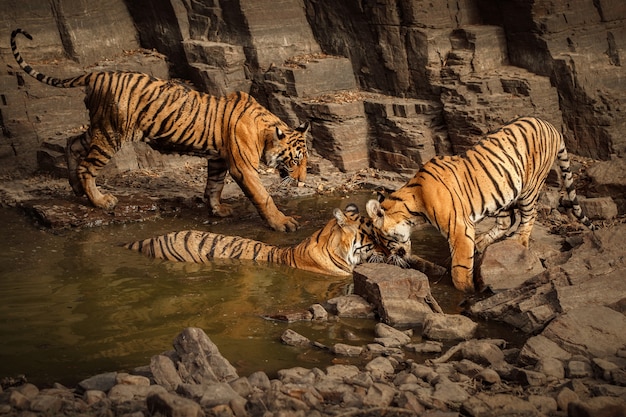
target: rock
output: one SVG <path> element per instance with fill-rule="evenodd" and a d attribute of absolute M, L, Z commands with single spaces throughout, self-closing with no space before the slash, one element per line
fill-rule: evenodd
<path fill-rule="evenodd" d="M 592 397 L 583 402 L 575 401 L 569 403 L 567 411 L 568 411 L 568 417 L 614 417 L 626 415 L 626 400 L 612 397 L 603 397 Z"/>
<path fill-rule="evenodd" d="M 408 326 L 421 325 L 428 314 L 441 311 L 438 304 L 431 295 L 428 277 L 421 272 L 385 264 L 369 263 L 358 265 L 354 271 L 354 292 L 362 297 L 372 304 L 384 323 L 394 326 Z"/>
<path fill-rule="evenodd" d="M 223 357 L 216 346 L 200 328 L 187 328 L 178 335 L 174 341 L 174 347 L 181 360 L 178 366 L 179 375 L 183 381 L 192 381 L 196 383 L 228 381 L 238 378 L 235 368 Z M 184 372 L 181 371 L 181 364 L 184 368 Z"/>
<path fill-rule="evenodd" d="M 364 350 L 362 346 L 357 346 L 349 345 L 341 343 L 333 344 L 332 351 L 335 355 L 347 356 L 360 356 Z"/>
<path fill-rule="evenodd" d="M 568 410 L 569 404 L 574 402 L 578 402 L 580 400 L 578 395 L 574 391 L 567 387 L 563 387 L 557 394 L 556 399 L 558 405 L 558 409 L 565 411 Z"/>
<path fill-rule="evenodd" d="M 164 355 L 156 355 L 151 358 L 150 365 L 150 370 L 156 383 L 164 387 L 169 391 L 173 391 L 183 382 L 178 373 L 174 362 L 168 357 Z"/>
<path fill-rule="evenodd" d="M 118 384 L 111 388 L 108 393 L 108 398 L 115 404 L 120 404 L 128 401 L 135 400 L 143 401 L 151 394 L 163 392 L 167 392 L 165 388 L 158 385 L 152 385 L 148 386 L 140 385 L 134 385 Z"/>
<path fill-rule="evenodd" d="M 365 369 L 373 375 L 374 379 L 379 378 L 383 378 L 388 375 L 392 375 L 394 372 L 394 368 L 389 359 L 385 357 L 376 357 L 365 365 Z"/>
<path fill-rule="evenodd" d="M 230 382 L 230 385 L 237 394 L 242 397 L 246 397 L 250 395 L 254 389 L 250 382 L 248 378 L 244 377 L 241 377 L 237 379 Z"/>
<path fill-rule="evenodd" d="M 550 359 L 556 359 L 561 361 L 565 361 L 570 359 L 572 355 L 559 346 L 556 342 L 543 335 L 539 335 L 531 337 L 527 340 L 520 353 L 520 362 L 522 363 L 534 365 L 543 360 Z"/>
<path fill-rule="evenodd" d="M 593 375 L 593 371 L 589 362 L 584 360 L 571 360 L 567 363 L 566 374 L 567 378 L 581 378 L 590 377 Z"/>
<path fill-rule="evenodd" d="M 374 314 L 372 305 L 359 295 L 352 294 L 350 295 L 332 298 L 327 301 L 330 307 L 329 309 L 334 312 L 339 317 L 368 318 L 373 318 Z"/>
<path fill-rule="evenodd" d="M 144 376 L 138 375 L 133 375 L 126 373 L 121 372 L 116 375 L 116 384 L 137 385 L 141 385 L 146 386 L 150 385 L 150 379 Z"/>
<path fill-rule="evenodd" d="M 16 390 L 9 393 L 8 400 L 9 404 L 13 407 L 19 410 L 27 410 L 30 408 L 30 404 L 31 400 L 23 394 Z"/>
<path fill-rule="evenodd" d="M 109 372 L 107 373 L 99 374 L 83 380 L 78 383 L 78 388 L 84 391 L 93 390 L 97 390 L 107 392 L 117 383 L 117 372 Z"/>
<path fill-rule="evenodd" d="M 591 178 L 592 182 L 591 186 L 598 195 L 605 196 L 607 195 L 616 196 L 615 200 L 620 214 L 626 213 L 626 200 L 624 197 L 626 194 L 626 160 L 623 158 L 614 158 L 614 159 L 600 162 L 595 164 L 587 170 L 587 175 Z"/>
<path fill-rule="evenodd" d="M 498 364 L 504 361 L 504 354 L 495 344 L 478 340 L 474 340 L 467 343 L 462 343 L 461 353 L 462 357 L 470 360 L 476 363 L 487 366 Z"/>
<path fill-rule="evenodd" d="M 496 292 L 518 287 L 527 280 L 539 274 L 545 270 L 539 259 L 527 248 L 512 239 L 507 239 L 491 244 L 485 249 L 478 269 L 479 275 L 483 285 Z"/>
<path fill-rule="evenodd" d="M 529 395 L 528 398 L 529 403 L 533 405 L 540 413 L 547 415 L 551 415 L 551 413 L 555 413 L 557 411 L 558 407 L 555 399 L 551 397 L 542 395 Z"/>
<path fill-rule="evenodd" d="M 83 395 L 83 399 L 88 406 L 90 406 L 98 403 L 101 401 L 105 400 L 107 397 L 106 393 L 102 391 L 96 390 L 87 390 Z"/>
<path fill-rule="evenodd" d="M 478 324 L 474 322 L 470 319 L 464 316 L 451 314 L 433 314 L 426 315 L 424 323 L 423 336 L 431 339 L 440 341 L 461 340 L 470 339 L 476 331 Z"/>
<path fill-rule="evenodd" d="M 618 214 L 618 208 L 615 202 L 609 195 L 605 197 L 587 198 L 579 198 L 580 205 L 584 213 L 591 219 L 609 220 L 615 218 Z"/>
<path fill-rule="evenodd" d="M 498 373 L 495 371 L 491 369 L 484 369 L 478 373 L 475 378 L 477 380 L 490 385 L 500 384 L 501 383 L 501 379 Z"/>
<path fill-rule="evenodd" d="M 474 417 L 510 415 L 529 417 L 540 417 L 541 415 L 534 405 L 518 397 L 507 394 L 502 394 L 488 395 L 482 392 L 470 397 L 462 405 L 462 411 L 468 415 Z"/>
<path fill-rule="evenodd" d="M 319 304 L 315 304 L 310 307 L 310 310 L 313 315 L 313 320 L 325 321 L 328 320 L 328 313 L 324 307 Z"/>
<path fill-rule="evenodd" d="M 440 378 L 440 380 L 435 386 L 433 394 L 433 398 L 445 404 L 450 408 L 456 411 L 470 396 L 466 390 L 460 385 L 462 384 L 455 383 L 444 377 L 445 378 Z"/>
<path fill-rule="evenodd" d="M 248 376 L 248 380 L 250 381 L 251 386 L 259 389 L 264 391 L 270 389 L 270 382 L 269 378 L 266 373 L 261 371 L 257 371 Z"/>
<path fill-rule="evenodd" d="M 371 407 L 389 407 L 394 399 L 395 394 L 395 390 L 387 384 L 377 383 L 373 383 L 367 390 L 367 392 L 363 401 L 364 406 Z"/>
<path fill-rule="evenodd" d="M 202 387 L 204 391 L 203 394 L 199 400 L 200 405 L 203 407 L 212 407 L 224 404 L 229 404 L 231 401 L 240 399 L 241 397 L 228 383 L 211 383 L 210 384 L 206 384 Z"/>
<path fill-rule="evenodd" d="M 389 347 L 400 347 L 406 345 L 411 342 L 411 337 L 405 333 L 398 330 L 384 323 L 377 323 L 374 330 L 377 337 L 374 340 L 384 346 Z"/>
<path fill-rule="evenodd" d="M 440 353 L 443 347 L 443 343 L 435 341 L 426 341 L 422 343 L 409 344 L 405 346 L 408 349 L 417 353 Z"/>
<path fill-rule="evenodd" d="M 362 373 L 358 367 L 354 365 L 332 365 L 326 368 L 326 377 L 331 379 L 344 382 L 345 381 L 354 381 L 358 380 L 360 376 L 364 376 L 368 374 Z M 359 385 L 366 387 L 370 386 L 372 382 L 371 377 L 367 383 L 360 383 Z"/>
<path fill-rule="evenodd" d="M 626 316 L 607 307 L 597 306 L 599 307 L 583 307 L 574 309 L 558 317 L 547 326 L 542 335 L 553 341 L 564 349 L 574 354 L 586 355 L 590 357 L 601 357 L 615 355 L 618 350 L 624 347 L 624 334 L 626 334 Z"/>
<path fill-rule="evenodd" d="M 191 400 L 187 399 L 165 392 L 151 394 L 146 400 L 148 409 L 152 416 L 159 414 L 166 416 L 187 417 L 204 417 L 205 414 L 199 404 Z"/>
<path fill-rule="evenodd" d="M 558 266 L 553 266 L 543 273 L 525 282 L 521 287 L 501 292 L 488 298 L 469 303 L 468 308 L 469 313 L 484 318 L 504 321 L 528 333 L 539 332 L 560 313 L 586 306 L 613 305 L 620 302 L 626 292 L 626 280 L 620 279 L 626 272 L 626 261 L 623 256 L 622 237 L 626 231 L 626 224 L 619 224 L 614 227 L 583 234 L 583 243 L 571 251 L 565 262 Z"/>
<path fill-rule="evenodd" d="M 30 410 L 37 413 L 48 414 L 54 415 L 60 411 L 63 404 L 62 400 L 58 396 L 52 395 L 47 395 L 43 394 L 35 397 L 30 403 Z"/>
<path fill-rule="evenodd" d="M 592 358 L 592 366 L 595 374 L 601 378 L 607 381 L 612 381 L 614 372 L 619 371 L 621 366 L 608 360 L 600 358 Z"/>
<path fill-rule="evenodd" d="M 290 329 L 286 329 L 281 336 L 281 341 L 286 344 L 292 346 L 297 346 L 304 347 L 311 346 L 312 344 L 311 340 Z"/>
<path fill-rule="evenodd" d="M 549 378 L 553 378 L 557 380 L 561 380 L 565 378 L 565 369 L 561 360 L 555 358 L 549 357 L 541 357 L 537 362 L 535 369 L 539 372 L 545 375 Z"/>

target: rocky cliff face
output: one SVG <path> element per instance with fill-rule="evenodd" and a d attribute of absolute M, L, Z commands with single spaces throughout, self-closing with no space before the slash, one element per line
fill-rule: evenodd
<path fill-rule="evenodd" d="M 621 57 L 626 40 L 626 3 L 603 0 L 503 1 L 493 0 L 382 0 L 375 2 L 316 0 L 241 0 L 237 2 L 203 2 L 188 0 L 51 0 L 47 5 L 37 1 L 0 0 L 4 13 L 0 30 L 2 64 L 16 68 L 8 46 L 9 32 L 16 27 L 27 28 L 36 38 L 35 42 L 20 41 L 26 59 L 59 76 L 72 75 L 105 58 L 117 68 L 128 68 L 128 55 L 121 61 L 118 53 L 144 47 L 164 54 L 172 76 L 192 80 L 199 88 L 215 95 L 245 89 L 293 126 L 305 118 L 313 121 L 311 147 L 344 171 L 368 166 L 410 173 L 437 153 L 458 153 L 475 143 L 478 136 L 519 115 L 543 116 L 564 131 L 570 152 L 601 159 L 625 155 L 623 104 L 626 97 L 626 76 Z M 76 117 L 59 116 L 60 107 L 84 120 L 80 92 L 55 90 L 23 77 L 20 71 L 11 69 L 0 77 L 2 98 L 0 123 L 5 140 L 0 146 L 0 157 L 10 162 L 24 158 L 49 137 L 64 138 L 68 129 L 77 127 Z M 153 55 L 133 55 L 130 67 L 162 75 Z M 28 89 L 33 88 L 47 98 L 35 99 Z M 63 107 L 54 101 L 63 93 Z M 56 119 L 44 128 L 41 120 Z M 53 59 L 62 65 L 45 66 Z"/>

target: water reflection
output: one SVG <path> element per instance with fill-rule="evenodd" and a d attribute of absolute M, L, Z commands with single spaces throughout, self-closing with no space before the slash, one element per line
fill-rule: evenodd
<path fill-rule="evenodd" d="M 338 198 L 320 198 L 289 201 L 288 213 L 304 213 L 299 220 L 303 227 L 296 233 L 288 234 L 269 231 L 255 215 L 232 222 L 206 223 L 206 218 L 166 219 L 154 222 L 63 232 L 59 234 L 38 230 L 21 214 L 8 209 L 1 209 L 0 225 L 4 237 L 0 254 L 0 377 L 25 373 L 30 381 L 42 384 L 57 382 L 73 384 L 82 378 L 101 372 L 129 369 L 148 364 L 152 355 L 171 349 L 172 340 L 184 327 L 195 326 L 203 329 L 243 376 L 260 369 L 272 373 L 279 369 L 296 365 L 321 366 L 329 364 L 332 358 L 324 352 L 303 350 L 282 345 L 278 339 L 287 326 L 322 341 L 350 343 L 354 336 L 370 341 L 374 322 L 348 320 L 322 325 L 302 323 L 289 325 L 261 319 L 262 315 L 298 310 L 338 294 L 351 282 L 351 278 L 326 276 L 292 269 L 240 261 L 221 261 L 207 265 L 181 264 L 150 259 L 118 246 L 122 243 L 186 228 L 196 228 L 221 233 L 236 234 L 276 244 L 295 244 L 328 221 L 334 207 L 344 207 L 349 201 Z M 417 249 L 422 254 L 437 262 L 427 251 L 447 251 L 438 234 L 426 234 L 425 246 Z M 450 291 L 451 305 L 458 303 L 458 294 L 448 285 L 442 285 L 443 290 Z M 370 194 L 350 199 L 363 207 Z"/>

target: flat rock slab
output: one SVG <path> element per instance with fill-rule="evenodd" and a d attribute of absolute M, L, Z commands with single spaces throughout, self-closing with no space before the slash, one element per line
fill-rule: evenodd
<path fill-rule="evenodd" d="M 603 357 L 616 355 L 618 351 L 626 347 L 626 316 L 610 308 L 602 306 L 587 306 L 574 309 L 556 318 L 543 331 L 542 335 L 553 341 L 567 351 L 573 354 L 590 355 L 597 357 Z"/>
<path fill-rule="evenodd" d="M 527 280 L 539 274 L 545 270 L 538 257 L 527 248 L 515 241 L 510 239 L 506 239 L 502 241 L 494 243 L 486 248 L 479 267 L 479 272 L 480 278 L 484 286 L 489 288 L 495 292 L 518 287 Z"/>
<path fill-rule="evenodd" d="M 411 269 L 403 269 L 394 265 L 369 263 L 358 265 L 354 271 L 354 293 L 364 298 L 375 307 L 383 322 L 393 326 L 406 326 L 421 325 L 428 314 L 435 313 L 442 313 L 441 309 L 431 293 L 428 278 L 424 273 Z"/>
<path fill-rule="evenodd" d="M 167 215 L 172 215 L 180 211 L 183 205 L 181 200 L 174 199 L 170 200 L 157 199 L 144 195 L 139 194 L 131 196 L 116 196 L 119 200 L 117 205 L 111 212 L 90 205 L 87 200 L 81 201 L 77 198 L 45 200 L 31 200 L 20 202 L 19 207 L 36 220 L 40 225 L 53 229 L 60 229 L 102 226 L 148 220 L 154 220 Z"/>

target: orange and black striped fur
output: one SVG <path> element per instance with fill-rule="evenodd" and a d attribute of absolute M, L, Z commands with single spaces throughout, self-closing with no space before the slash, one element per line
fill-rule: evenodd
<path fill-rule="evenodd" d="M 491 243 L 505 235 L 515 223 L 515 209 L 519 209 L 520 222 L 512 237 L 527 247 L 531 230 L 536 218 L 536 206 L 540 191 L 553 164 L 557 159 L 562 175 L 563 183 L 575 215 L 582 223 L 593 229 L 591 222 L 583 213 L 578 203 L 571 173 L 569 160 L 562 135 L 550 124 L 539 119 L 527 117 L 518 119 L 483 138 L 479 143 L 462 155 L 438 157 L 426 163 L 410 181 L 383 201 L 371 200 L 367 203 L 367 211 L 379 233 L 384 235 L 406 254 L 410 248 L 410 238 L 411 228 L 424 220 L 436 227 L 448 240 L 452 258 L 451 273 L 454 285 L 459 290 L 474 291 L 473 272 L 475 250 L 481 251 Z M 496 216 L 496 224 L 492 229 L 479 236 L 475 236 L 475 224 L 487 216 Z"/>
<path fill-rule="evenodd" d="M 85 87 L 85 103 L 89 112 L 90 126 L 85 135 L 68 144 L 66 151 L 70 183 L 75 193 L 79 195 L 86 193 L 93 205 L 106 209 L 112 209 L 118 201 L 113 195 L 101 193 L 94 182 L 100 170 L 120 148 L 124 142 L 144 140 L 159 151 L 197 155 L 208 158 L 208 174 L 205 195 L 211 213 L 222 217 L 232 214 L 232 210 L 220 201 L 225 177 L 228 171 L 248 198 L 253 202 L 262 218 L 276 231 L 293 231 L 298 225 L 296 220 L 281 213 L 259 179 L 258 170 L 261 161 L 270 167 L 277 168 L 283 180 L 305 181 L 307 154 L 305 134 L 308 130 L 308 122 L 293 130 L 246 93 L 233 93 L 225 97 L 215 97 L 196 91 L 181 83 L 153 78 L 146 74 L 134 72 L 93 72 L 63 80 L 46 76 L 36 71 L 24 61 L 17 49 L 15 38 L 20 33 L 32 40 L 30 35 L 19 28 L 11 33 L 11 45 L 14 57 L 24 71 L 42 83 L 61 88 Z"/>
<path fill-rule="evenodd" d="M 350 275 L 357 264 L 368 261 L 380 261 L 382 254 L 378 252 L 373 233 L 372 221 L 365 216 L 360 215 L 358 209 L 354 204 L 349 204 L 343 212 L 337 208 L 333 211 L 334 217 L 325 226 L 297 245 L 288 247 L 279 247 L 246 238 L 193 230 L 174 232 L 156 237 L 134 242 L 124 245 L 127 249 L 136 250 L 150 257 L 182 262 L 207 263 L 214 259 L 240 259 L 286 265 L 295 268 L 331 275 Z"/>

